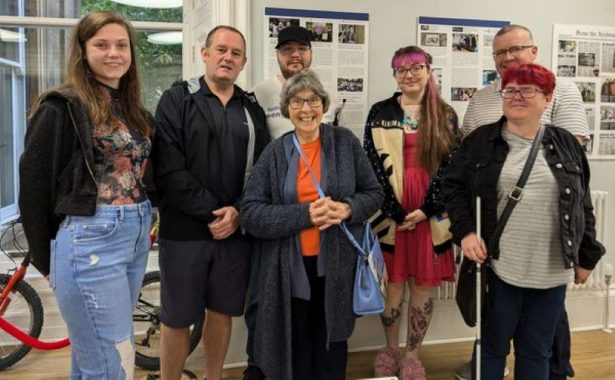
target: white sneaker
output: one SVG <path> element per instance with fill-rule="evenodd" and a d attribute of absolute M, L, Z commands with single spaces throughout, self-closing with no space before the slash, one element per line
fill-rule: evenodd
<path fill-rule="evenodd" d="M 466 362 L 456 369 L 456 379 L 459 380 L 471 380 L 472 374 L 472 363 L 470 362 Z M 506 366 L 504 370 L 504 377 L 508 376 L 510 372 L 507 366 Z"/>

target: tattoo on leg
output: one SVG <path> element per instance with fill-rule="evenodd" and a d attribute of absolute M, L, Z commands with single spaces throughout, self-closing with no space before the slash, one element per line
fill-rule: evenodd
<path fill-rule="evenodd" d="M 431 319 L 433 311 L 433 300 L 430 296 L 423 306 L 415 307 L 411 307 L 410 310 L 408 332 L 407 343 L 407 347 L 410 351 L 414 351 L 418 349 L 422 343 Z"/>
<path fill-rule="evenodd" d="M 385 327 L 389 327 L 393 325 L 399 317 L 401 315 L 401 311 L 400 308 L 392 308 L 390 316 L 386 316 L 383 312 L 380 316 L 382 322 Z"/>

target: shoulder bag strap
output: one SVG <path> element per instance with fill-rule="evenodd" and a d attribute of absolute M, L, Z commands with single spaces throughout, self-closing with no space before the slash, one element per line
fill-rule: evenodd
<path fill-rule="evenodd" d="M 324 192 L 321 187 L 319 182 L 313 173 L 309 164 L 303 152 L 297 139 L 296 134 L 293 134 L 293 143 L 305 165 L 314 184 L 318 193 L 320 198 L 324 198 L 325 196 Z M 358 243 L 356 239 L 349 230 L 344 221 L 339 226 L 351 243 L 357 250 L 357 253 L 367 257 L 368 252 Z"/>
<path fill-rule="evenodd" d="M 499 243 L 501 235 L 510 216 L 515 206 L 521 199 L 523 195 L 523 190 L 534 164 L 544 133 L 544 125 L 541 126 L 534 140 L 529 154 L 524 166 L 520 177 L 516 184 L 511 190 L 508 196 L 508 201 L 502 213 L 488 244 L 489 255 L 496 259 L 499 257 Z"/>

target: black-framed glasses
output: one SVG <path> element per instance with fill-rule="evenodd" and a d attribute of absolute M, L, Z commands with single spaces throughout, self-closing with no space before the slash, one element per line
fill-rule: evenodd
<path fill-rule="evenodd" d="M 394 69 L 394 75 L 400 77 L 405 77 L 409 71 L 412 75 L 417 75 L 422 72 L 422 71 L 426 66 L 422 64 L 414 64 L 409 67 L 405 67 L 401 66 Z"/>
<path fill-rule="evenodd" d="M 522 98 L 526 99 L 535 97 L 538 92 L 543 92 L 543 91 L 534 87 L 525 87 L 517 88 L 511 87 L 507 87 L 500 90 L 500 95 L 505 99 L 513 99 L 518 92 Z"/>
<path fill-rule="evenodd" d="M 504 58 L 509 52 L 512 56 L 516 57 L 520 54 L 526 49 L 534 47 L 534 45 L 520 45 L 516 46 L 513 46 L 509 48 L 495 50 L 492 54 L 492 56 L 496 59 L 500 59 Z"/>
<path fill-rule="evenodd" d="M 316 108 L 322 105 L 322 100 L 319 96 L 315 95 L 313 95 L 306 99 L 297 96 L 291 98 L 289 104 L 290 108 L 297 110 L 302 109 L 306 101 L 308 105 L 312 108 Z"/>

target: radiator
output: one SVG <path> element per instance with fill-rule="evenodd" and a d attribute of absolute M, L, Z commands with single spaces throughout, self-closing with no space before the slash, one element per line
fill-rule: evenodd
<path fill-rule="evenodd" d="M 596 218 L 596 228 L 597 240 L 606 245 L 608 223 L 607 214 L 608 192 L 604 191 L 591 191 L 592 203 L 594 207 L 594 214 Z M 606 286 L 604 278 L 605 266 L 604 262 L 600 261 L 585 284 L 581 285 L 569 284 L 568 290 L 577 291 L 599 289 L 604 289 Z M 442 300 L 454 299 L 456 290 L 456 283 L 443 283 L 437 290 L 434 298 Z M 455 246 L 454 251 L 455 257 L 461 254 L 459 247 Z"/>
<path fill-rule="evenodd" d="M 596 220 L 596 239 L 606 246 L 608 226 L 607 210 L 608 200 L 608 192 L 604 191 L 592 191 L 591 194 L 592 202 L 594 209 L 594 213 Z M 587 282 L 582 285 L 570 284 L 568 288 L 570 290 L 576 290 L 602 289 L 606 288 L 605 279 L 605 263 L 602 259 L 593 271 Z"/>

